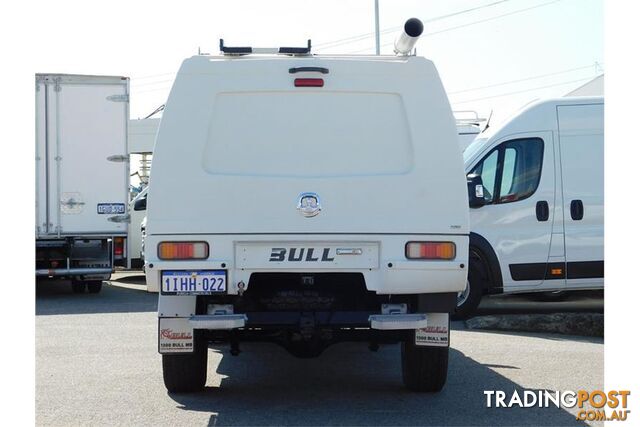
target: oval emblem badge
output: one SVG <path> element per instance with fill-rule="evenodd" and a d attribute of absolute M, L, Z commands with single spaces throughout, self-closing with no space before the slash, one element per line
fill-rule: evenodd
<path fill-rule="evenodd" d="M 321 207 L 319 196 L 315 193 L 311 192 L 306 192 L 300 194 L 298 198 L 298 203 L 297 210 L 305 217 L 313 217 L 319 214 L 322 208 Z"/>

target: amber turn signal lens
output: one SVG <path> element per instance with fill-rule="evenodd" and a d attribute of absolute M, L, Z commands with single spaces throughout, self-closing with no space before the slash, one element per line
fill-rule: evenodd
<path fill-rule="evenodd" d="M 407 259 L 429 259 L 450 260 L 455 258 L 456 252 L 456 248 L 454 242 L 408 242 L 405 247 L 405 254 Z"/>
<path fill-rule="evenodd" d="M 179 260 L 200 259 L 204 259 L 208 258 L 209 252 L 209 247 L 207 242 L 161 242 L 158 246 L 158 257 L 163 260 Z"/>

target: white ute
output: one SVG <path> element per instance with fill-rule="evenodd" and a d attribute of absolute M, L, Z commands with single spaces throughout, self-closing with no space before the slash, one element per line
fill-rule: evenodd
<path fill-rule="evenodd" d="M 535 292 L 553 292 L 581 289 L 603 289 L 604 283 L 604 97 L 568 97 L 538 101 L 528 105 L 501 126 L 488 128 L 464 151 L 465 167 L 472 188 L 470 216 L 471 226 L 469 280 L 467 289 L 460 296 L 457 312 L 461 317 L 471 314 L 484 294 Z"/>
<path fill-rule="evenodd" d="M 401 342 L 403 381 L 410 390 L 439 391 L 446 381 L 449 346 L 449 314 L 455 309 L 456 295 L 465 288 L 468 254 L 468 198 L 463 166 L 452 111 L 434 64 L 425 58 L 408 55 L 422 30 L 422 22 L 412 18 L 396 45 L 399 56 L 319 56 L 310 54 L 310 48 L 279 48 L 271 55 L 260 49 L 225 47 L 221 40 L 222 56 L 197 56 L 184 60 L 171 91 L 157 137 L 149 186 L 145 251 L 147 281 L 160 289 L 158 347 L 163 359 L 164 384 L 171 393 L 201 390 L 206 382 L 208 342 L 229 344 L 232 356 L 238 354 L 241 341 L 272 341 L 299 357 L 316 357 L 332 342 L 363 341 L 374 351 L 380 344 Z"/>

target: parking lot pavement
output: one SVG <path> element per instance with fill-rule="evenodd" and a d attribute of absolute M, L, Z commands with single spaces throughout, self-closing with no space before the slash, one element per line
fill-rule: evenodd
<path fill-rule="evenodd" d="M 326 350 L 319 359 L 296 359 L 277 346 L 268 344 L 245 344 L 239 357 L 231 357 L 224 347 L 209 350 L 209 372 L 206 391 L 197 394 L 169 395 L 162 384 L 161 359 L 156 350 L 156 295 L 144 292 L 140 281 L 120 275 L 99 294 L 73 295 L 68 284 L 40 283 L 36 291 L 36 420 L 39 425 L 415 425 L 580 425 L 571 412 L 555 408 L 486 408 L 483 390 L 503 390 L 509 395 L 515 390 L 531 389 L 570 390 L 603 388 L 603 339 L 542 334 L 498 333 L 463 330 L 463 322 L 454 322 L 448 382 L 441 394 L 412 394 L 401 387 L 399 346 L 385 346 L 373 354 L 362 344 L 338 344 Z"/>
<path fill-rule="evenodd" d="M 556 296 L 545 294 L 540 295 L 535 293 L 527 294 L 498 295 L 494 296 L 485 296 L 482 300 L 477 310 L 477 315 L 482 315 L 536 313 L 583 312 L 598 313 L 604 313 L 604 298 L 603 291 L 576 291 L 561 293 Z"/>

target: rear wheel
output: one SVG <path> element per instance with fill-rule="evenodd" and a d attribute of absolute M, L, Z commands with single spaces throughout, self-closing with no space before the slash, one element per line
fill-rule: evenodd
<path fill-rule="evenodd" d="M 71 284 L 72 292 L 77 294 L 84 293 L 84 292 L 86 288 L 86 283 L 81 281 L 77 281 L 73 280 Z"/>
<path fill-rule="evenodd" d="M 469 264 L 468 278 L 465 290 L 459 293 L 458 294 L 456 310 L 455 309 L 454 318 L 459 319 L 463 319 L 469 317 L 474 314 L 482 298 L 483 292 L 483 274 L 481 260 L 472 259 Z"/>
<path fill-rule="evenodd" d="M 91 293 L 98 293 L 101 291 L 102 287 L 102 281 L 89 281 L 87 284 L 88 292 Z"/>
<path fill-rule="evenodd" d="M 447 377 L 448 365 L 449 347 L 428 347 L 416 346 L 414 343 L 414 337 L 412 333 L 411 339 L 404 341 L 401 345 L 401 356 L 403 383 L 409 390 L 419 392 L 437 392 L 441 390 L 446 382 Z"/>
<path fill-rule="evenodd" d="M 189 354 L 163 355 L 162 358 L 164 384 L 168 391 L 177 393 L 194 392 L 203 390 L 206 382 L 207 372 L 207 341 L 194 330 L 194 352 Z"/>

